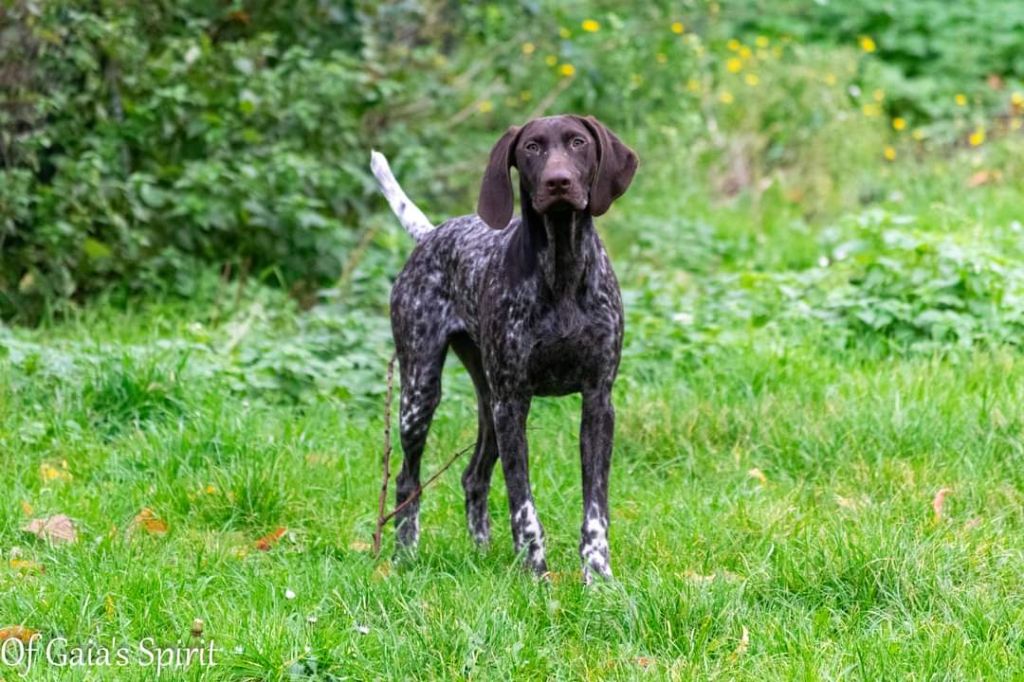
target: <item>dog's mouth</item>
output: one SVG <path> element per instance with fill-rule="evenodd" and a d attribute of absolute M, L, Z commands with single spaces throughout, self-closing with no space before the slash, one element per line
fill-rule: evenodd
<path fill-rule="evenodd" d="M 573 211 L 581 211 L 587 208 L 588 202 L 588 197 L 586 193 L 581 191 L 571 191 L 564 193 L 545 193 L 535 195 L 532 200 L 533 207 L 540 215 Z"/>

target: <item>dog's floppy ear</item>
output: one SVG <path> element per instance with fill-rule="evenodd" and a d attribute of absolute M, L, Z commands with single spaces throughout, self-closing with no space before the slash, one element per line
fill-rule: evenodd
<path fill-rule="evenodd" d="M 520 128 L 512 125 L 493 147 L 483 178 L 478 202 L 477 213 L 493 229 L 503 229 L 509 224 L 513 213 L 513 196 L 510 169 L 514 163 L 513 152 Z"/>
<path fill-rule="evenodd" d="M 630 185 L 638 165 L 638 159 L 635 153 L 593 116 L 576 117 L 588 128 L 598 144 L 598 167 L 591 185 L 589 207 L 591 215 L 599 216 L 607 212 L 612 202 L 624 194 Z"/>

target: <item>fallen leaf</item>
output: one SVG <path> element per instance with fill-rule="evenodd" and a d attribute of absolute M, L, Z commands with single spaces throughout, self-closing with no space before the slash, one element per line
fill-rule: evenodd
<path fill-rule="evenodd" d="M 563 581 L 568 578 L 574 577 L 573 572 L 561 571 L 547 571 L 540 577 L 552 583 L 558 583 Z"/>
<path fill-rule="evenodd" d="M 26 644 L 30 643 L 33 637 L 40 633 L 36 630 L 20 625 L 8 626 L 0 629 L 0 642 L 8 640 L 17 639 Z"/>
<path fill-rule="evenodd" d="M 845 509 L 856 510 L 859 506 L 855 500 L 837 495 L 836 496 L 836 502 L 838 506 Z"/>
<path fill-rule="evenodd" d="M 131 529 L 142 529 L 147 533 L 153 535 L 162 535 L 167 533 L 168 529 L 168 524 L 157 516 L 150 508 L 146 507 L 141 510 L 134 518 L 131 525 Z"/>
<path fill-rule="evenodd" d="M 378 579 L 386 579 L 390 575 L 391 571 L 391 562 L 385 561 L 380 563 L 377 567 L 374 572 L 374 577 Z"/>
<path fill-rule="evenodd" d="M 67 465 L 66 461 L 62 461 L 62 466 L 59 468 L 49 463 L 43 462 L 40 466 L 40 477 L 46 482 L 57 480 L 64 481 L 68 481 L 72 479 L 72 475 L 67 469 Z"/>
<path fill-rule="evenodd" d="M 656 660 L 654 658 L 641 656 L 633 659 L 633 663 L 640 667 L 645 669 L 655 664 Z"/>
<path fill-rule="evenodd" d="M 45 571 L 43 564 L 34 561 L 23 559 L 11 558 L 9 564 L 11 569 L 23 573 L 42 573 Z"/>
<path fill-rule="evenodd" d="M 938 490 L 935 495 L 932 502 L 932 507 L 934 514 L 934 520 L 937 522 L 943 518 L 943 509 L 947 495 L 952 494 L 953 490 L 947 487 L 945 487 Z"/>
<path fill-rule="evenodd" d="M 716 575 L 713 573 L 707 575 L 701 574 L 691 570 L 688 570 L 682 574 L 683 579 L 700 584 L 709 583 L 715 580 Z"/>
<path fill-rule="evenodd" d="M 767 484 L 768 480 L 765 474 L 760 468 L 755 467 L 748 470 L 747 474 L 748 476 L 757 480 L 763 485 Z"/>
<path fill-rule="evenodd" d="M 255 544 L 256 549 L 260 551 L 269 551 L 280 539 L 287 532 L 287 528 L 283 527 L 279 527 L 270 533 L 257 540 Z"/>
<path fill-rule="evenodd" d="M 31 517 L 33 513 L 33 508 L 29 502 L 23 500 L 21 503 L 21 510 L 25 516 Z"/>
<path fill-rule="evenodd" d="M 363 552 L 370 551 L 371 545 L 365 542 L 356 540 L 350 543 L 349 548 L 354 551 Z"/>
<path fill-rule="evenodd" d="M 46 518 L 37 518 L 30 521 L 22 530 L 33 534 L 41 538 L 50 540 L 56 543 L 74 543 L 77 539 L 77 534 L 72 520 L 66 515 L 60 514 Z"/>
<path fill-rule="evenodd" d="M 732 655 L 734 659 L 738 658 L 746 653 L 749 647 L 749 631 L 747 627 L 743 626 L 740 640 Z"/>
<path fill-rule="evenodd" d="M 988 183 L 992 178 L 992 174 L 987 170 L 979 170 L 970 176 L 967 182 L 967 186 L 970 188 L 974 188 Z"/>

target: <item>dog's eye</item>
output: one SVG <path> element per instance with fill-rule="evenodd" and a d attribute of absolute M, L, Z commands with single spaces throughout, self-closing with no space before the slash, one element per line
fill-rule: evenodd
<path fill-rule="evenodd" d="M 575 149 L 581 148 L 586 144 L 586 140 L 581 137 L 575 137 L 571 142 L 571 147 Z"/>
<path fill-rule="evenodd" d="M 532 141 L 525 144 L 525 150 L 532 153 L 540 152 L 540 147 L 538 143 Z"/>

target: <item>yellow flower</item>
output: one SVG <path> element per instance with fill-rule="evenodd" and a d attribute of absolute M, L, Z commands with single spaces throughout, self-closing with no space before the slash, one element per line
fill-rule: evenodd
<path fill-rule="evenodd" d="M 759 77 L 755 74 L 751 73 L 747 73 L 744 78 L 745 81 L 748 86 L 754 87 L 758 85 L 760 81 Z"/>
<path fill-rule="evenodd" d="M 728 105 L 734 103 L 734 97 L 731 92 L 727 91 L 722 91 L 719 95 L 718 99 L 722 103 Z"/>
<path fill-rule="evenodd" d="M 668 59 L 667 55 L 663 53 L 657 53 L 655 59 L 656 57 L 656 61 L 660 64 L 664 64 L 667 63 Z"/>
<path fill-rule="evenodd" d="M 881 107 L 877 104 L 871 103 L 862 105 L 862 110 L 863 114 L 867 117 L 873 117 L 881 115 Z"/>
<path fill-rule="evenodd" d="M 685 25 L 681 22 L 678 21 L 671 23 L 670 28 L 672 32 L 678 35 L 684 33 L 685 29 Z"/>
<path fill-rule="evenodd" d="M 749 59 L 752 55 L 750 48 L 746 46 L 741 46 L 738 52 L 741 58 L 745 59 Z"/>
<path fill-rule="evenodd" d="M 730 58 L 726 63 L 727 70 L 731 73 L 736 73 L 741 70 L 743 65 L 742 61 L 738 58 Z"/>
<path fill-rule="evenodd" d="M 700 92 L 701 88 L 700 82 L 696 79 L 691 78 L 687 82 L 686 86 L 688 91 L 695 93 Z"/>
<path fill-rule="evenodd" d="M 954 98 L 957 105 L 963 107 L 967 105 L 967 97 L 961 93 L 957 93 Z"/>
<path fill-rule="evenodd" d="M 877 47 L 876 43 L 871 37 L 867 36 L 861 36 L 859 39 L 859 44 L 862 50 L 867 53 L 872 53 L 876 51 Z"/>
<path fill-rule="evenodd" d="M 915 128 L 911 134 L 914 140 L 919 141 L 923 140 L 925 137 L 925 131 L 919 128 Z"/>
<path fill-rule="evenodd" d="M 1019 108 L 1024 107 L 1024 93 L 1018 92 L 1014 92 L 1011 96 L 1011 102 L 1014 106 Z"/>
<path fill-rule="evenodd" d="M 571 32 L 568 28 L 560 27 L 559 30 L 559 34 L 563 39 L 567 39 L 571 37 Z"/>
<path fill-rule="evenodd" d="M 906 127 L 906 121 L 901 117 L 895 117 L 892 121 L 892 125 L 893 129 L 897 131 L 903 131 Z"/>
<path fill-rule="evenodd" d="M 755 40 L 755 45 L 760 48 L 766 48 L 770 43 L 769 39 L 762 35 L 758 35 Z"/>
<path fill-rule="evenodd" d="M 833 86 L 837 83 L 837 79 L 834 73 L 827 73 L 824 78 L 824 82 L 829 86 Z"/>
<path fill-rule="evenodd" d="M 970 145 L 976 147 L 981 145 L 985 142 L 986 134 L 984 130 L 979 128 L 974 131 L 969 137 L 969 141 Z"/>
<path fill-rule="evenodd" d="M 897 155 L 895 149 L 891 146 L 886 146 L 883 151 L 883 155 L 887 161 L 894 161 Z"/>
<path fill-rule="evenodd" d="M 874 100 L 878 102 L 882 102 L 885 98 L 885 92 L 880 89 L 875 89 L 873 92 L 873 96 Z"/>
<path fill-rule="evenodd" d="M 557 57 L 554 55 L 548 55 L 545 59 L 545 63 L 550 66 L 555 66 L 558 61 Z"/>
<path fill-rule="evenodd" d="M 486 99 L 479 102 L 477 106 L 478 110 L 482 113 L 487 113 L 493 111 L 493 103 L 490 99 Z"/>
<path fill-rule="evenodd" d="M 576 71 L 575 67 L 570 64 L 566 63 L 559 66 L 559 72 L 562 76 L 567 77 L 571 77 L 575 75 Z"/>
<path fill-rule="evenodd" d="M 727 48 L 731 51 L 737 51 L 740 49 L 741 45 L 739 41 L 735 39 L 730 39 L 726 44 Z"/>
<path fill-rule="evenodd" d="M 535 45 L 531 42 L 524 42 L 521 47 L 523 55 L 530 55 L 534 53 L 535 49 Z"/>
<path fill-rule="evenodd" d="M 582 22 L 581 26 L 584 31 L 589 32 L 596 32 L 600 30 L 600 24 L 598 21 L 591 19 L 587 19 Z"/>

